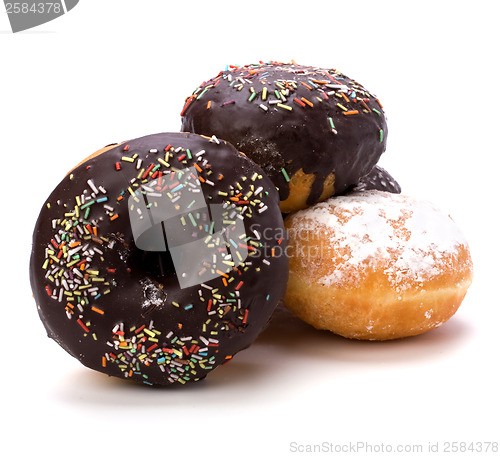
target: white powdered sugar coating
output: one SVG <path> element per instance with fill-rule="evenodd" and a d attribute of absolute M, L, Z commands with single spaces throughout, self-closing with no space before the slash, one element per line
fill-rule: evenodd
<path fill-rule="evenodd" d="M 429 202 L 416 200 L 412 197 L 373 190 L 335 197 L 295 214 L 306 229 L 326 237 L 321 241 L 329 243 L 338 252 L 350 252 L 341 258 L 338 266 L 317 280 L 326 286 L 340 285 L 347 280 L 353 281 L 353 271 L 369 264 L 382 266 L 390 284 L 400 290 L 408 288 L 411 282 L 418 283 L 440 274 L 446 261 L 456 252 L 459 245 L 468 245 L 461 231 L 451 218 Z"/>

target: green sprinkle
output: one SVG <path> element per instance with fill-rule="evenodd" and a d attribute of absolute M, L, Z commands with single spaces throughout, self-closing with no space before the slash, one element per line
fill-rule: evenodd
<path fill-rule="evenodd" d="M 290 179 L 285 169 L 286 168 L 282 168 L 281 170 L 283 175 L 284 175 L 286 182 L 289 182 L 290 180 Z"/>
<path fill-rule="evenodd" d="M 82 209 L 84 209 L 95 203 L 95 200 L 93 200 L 89 202 L 82 205 L 81 208 Z"/>
<path fill-rule="evenodd" d="M 248 99 L 249 102 L 251 102 L 256 98 L 257 94 L 256 92 L 252 92 L 252 93 Z"/>
<path fill-rule="evenodd" d="M 197 98 L 198 100 L 208 91 L 208 87 L 206 88 L 205 88 Z"/>
<path fill-rule="evenodd" d="M 383 129 L 381 129 L 379 130 L 380 138 L 380 142 L 383 142 L 383 135 L 384 137 L 383 133 Z"/>
<path fill-rule="evenodd" d="M 191 223 L 194 224 L 192 225 L 196 227 L 197 225 L 195 220 L 191 212 L 189 213 L 188 214 L 189 219 L 190 217 Z"/>
<path fill-rule="evenodd" d="M 372 111 L 376 112 L 378 115 L 381 115 L 380 111 L 376 110 L 378 109 L 372 108 Z"/>
<path fill-rule="evenodd" d="M 335 129 L 334 122 L 333 124 L 333 119 L 330 117 L 328 117 L 328 120 L 332 129 Z"/>

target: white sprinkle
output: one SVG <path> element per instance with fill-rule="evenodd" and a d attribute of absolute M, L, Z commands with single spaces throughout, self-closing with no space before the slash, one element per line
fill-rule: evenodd
<path fill-rule="evenodd" d="M 92 179 L 88 179 L 90 180 L 87 180 L 88 185 L 90 186 L 92 190 L 95 194 L 99 193 L 99 191 L 97 187 L 95 185 Z"/>

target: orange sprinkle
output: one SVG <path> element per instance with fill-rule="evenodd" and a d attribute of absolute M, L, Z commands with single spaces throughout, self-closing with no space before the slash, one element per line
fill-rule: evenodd
<path fill-rule="evenodd" d="M 102 358 L 102 367 L 106 367 L 106 358 L 104 355 Z"/>
<path fill-rule="evenodd" d="M 350 111 L 346 111 L 342 113 L 345 115 L 352 115 L 357 114 L 360 112 L 357 110 L 352 110 Z"/>
<path fill-rule="evenodd" d="M 368 112 L 371 112 L 371 110 L 365 102 L 364 100 L 361 100 L 361 104 L 362 104 L 364 108 L 368 110 Z"/>
<path fill-rule="evenodd" d="M 210 101 L 212 100 L 208 101 L 207 105 L 207 109 L 210 109 L 211 107 L 212 101 Z"/>
<path fill-rule="evenodd" d="M 70 248 L 73 248 L 81 244 L 81 242 L 79 241 L 77 242 L 73 242 L 70 244 L 69 245 Z"/>
<path fill-rule="evenodd" d="M 313 103 L 308 100 L 304 97 L 302 97 L 301 100 L 305 103 L 311 107 L 313 107 Z"/>
<path fill-rule="evenodd" d="M 200 166 L 196 163 L 194 163 L 194 167 L 199 171 L 197 172 L 202 172 L 202 170 Z"/>
<path fill-rule="evenodd" d="M 219 174 L 218 180 L 222 180 L 223 178 L 223 174 Z"/>
<path fill-rule="evenodd" d="M 216 270 L 217 274 L 218 274 L 224 277 L 229 278 L 229 276 L 223 272 L 219 270 Z"/>
<path fill-rule="evenodd" d="M 381 103 L 377 98 L 376 100 L 378 104 L 379 104 L 382 109 L 383 107 Z"/>
<path fill-rule="evenodd" d="M 350 102 L 349 98 L 346 96 L 344 92 L 340 92 L 342 96 L 346 102 Z"/>
<path fill-rule="evenodd" d="M 114 215 L 109 219 L 112 221 L 118 218 L 118 214 L 116 214 Z"/>
<path fill-rule="evenodd" d="M 271 256 L 274 257 L 275 255 L 275 248 L 272 248 L 271 251 Z"/>
<path fill-rule="evenodd" d="M 229 286 L 228 285 L 228 283 L 226 279 L 227 278 L 223 278 L 222 280 L 225 287 Z"/>
<path fill-rule="evenodd" d="M 117 199 L 117 201 L 121 201 L 123 198 L 123 197 L 121 194 Z"/>
<path fill-rule="evenodd" d="M 321 84 L 326 84 L 329 82 L 327 81 L 323 81 L 314 79 L 312 80 L 314 83 Z"/>
<path fill-rule="evenodd" d="M 311 86 L 307 84 L 302 81 L 301 84 L 305 86 L 310 90 L 313 90 Z"/>
<path fill-rule="evenodd" d="M 91 310 L 92 310 L 102 315 L 104 314 L 104 311 L 93 306 L 92 305 Z"/>
<path fill-rule="evenodd" d="M 182 323 L 178 323 L 178 328 L 181 329 L 182 329 L 182 325 L 183 327 Z"/>
<path fill-rule="evenodd" d="M 199 176 L 198 178 L 203 184 L 205 181 L 205 179 L 201 176 Z"/>

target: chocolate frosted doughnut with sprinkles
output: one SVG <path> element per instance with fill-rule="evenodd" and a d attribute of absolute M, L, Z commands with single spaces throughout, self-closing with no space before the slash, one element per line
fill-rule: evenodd
<path fill-rule="evenodd" d="M 401 188 L 398 182 L 390 175 L 388 171 L 377 165 L 370 171 L 369 174 L 360 179 L 360 181 L 349 191 L 358 191 L 375 190 L 384 191 L 397 194 L 401 194 Z"/>
<path fill-rule="evenodd" d="M 185 133 L 162 133 L 111 145 L 95 153 L 66 175 L 44 204 L 35 227 L 30 265 L 30 279 L 39 314 L 49 336 L 87 367 L 110 375 L 154 385 L 183 384 L 201 379 L 218 366 L 227 362 L 239 351 L 249 346 L 265 326 L 278 302 L 284 296 L 288 274 L 288 261 L 284 251 L 286 244 L 278 194 L 273 184 L 258 166 L 228 143 L 217 138 Z"/>
<path fill-rule="evenodd" d="M 182 113 L 182 130 L 207 135 L 214 134 L 228 141 L 262 167 L 279 190 L 282 212 L 289 212 L 310 206 L 333 195 L 342 193 L 371 171 L 386 147 L 387 135 L 386 118 L 381 104 L 377 98 L 360 84 L 336 70 L 274 62 L 230 67 L 202 84 L 187 98 Z"/>

